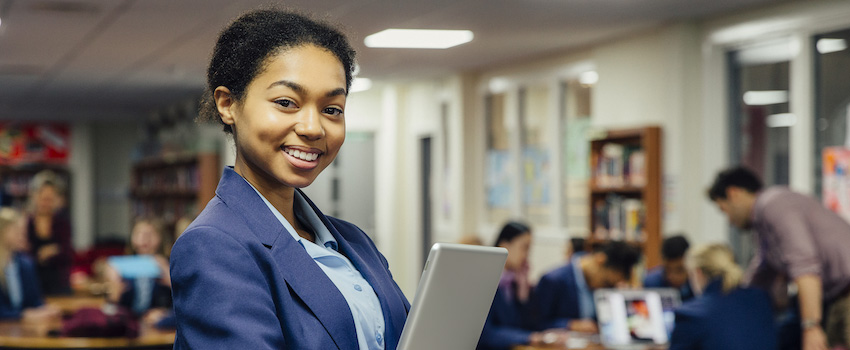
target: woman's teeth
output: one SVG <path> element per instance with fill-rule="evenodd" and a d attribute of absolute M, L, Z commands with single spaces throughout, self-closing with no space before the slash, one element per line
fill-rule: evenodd
<path fill-rule="evenodd" d="M 286 149 L 285 152 L 292 156 L 305 161 L 313 161 L 317 159 L 319 155 L 318 153 L 311 153 L 297 150 L 293 149 Z"/>

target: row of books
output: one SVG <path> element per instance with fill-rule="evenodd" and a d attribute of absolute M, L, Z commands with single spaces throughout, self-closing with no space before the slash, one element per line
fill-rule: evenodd
<path fill-rule="evenodd" d="M 603 240 L 614 240 L 643 241 L 645 238 L 645 207 L 643 201 L 639 199 L 625 197 L 615 194 L 609 194 L 605 198 L 594 201 L 593 206 L 593 219 L 594 223 L 593 234 L 596 239 Z"/>
<path fill-rule="evenodd" d="M 602 146 L 601 151 L 597 154 L 596 165 L 595 169 L 592 169 L 596 186 L 601 187 L 615 187 L 634 186 L 638 187 L 646 185 L 646 156 L 644 150 L 640 147 L 636 145 L 628 145 L 616 143 L 607 143 Z"/>
<path fill-rule="evenodd" d="M 181 191 L 196 191 L 199 187 L 200 178 L 198 169 L 195 164 L 190 164 L 185 166 L 170 168 L 152 169 L 138 172 L 133 181 L 133 187 L 135 192 L 158 192 Z"/>

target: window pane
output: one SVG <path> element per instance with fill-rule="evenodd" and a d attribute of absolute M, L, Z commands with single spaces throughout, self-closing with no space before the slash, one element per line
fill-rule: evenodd
<path fill-rule="evenodd" d="M 847 69 L 850 65 L 850 52 L 847 48 L 847 44 L 850 39 L 850 29 L 820 35 L 815 37 L 815 97 L 815 153 L 814 158 L 816 162 L 815 173 L 816 193 L 820 196 L 823 192 L 823 175 L 822 152 L 826 147 L 846 145 L 848 122 L 850 114 L 850 76 Z"/>
<path fill-rule="evenodd" d="M 506 124 L 505 101 L 505 93 L 488 95 L 485 102 L 486 110 L 485 114 L 487 131 L 487 152 L 486 179 L 487 221 L 500 224 L 510 218 L 510 212 L 513 195 L 512 181 L 514 168 L 509 149 L 508 129 Z"/>

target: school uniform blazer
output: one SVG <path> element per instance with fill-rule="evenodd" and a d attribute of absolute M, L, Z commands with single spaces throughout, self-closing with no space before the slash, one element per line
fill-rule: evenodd
<path fill-rule="evenodd" d="M 777 332 L 774 324 L 772 308 L 767 293 L 759 289 L 739 288 L 727 294 L 723 294 L 721 282 L 717 280 L 709 284 L 702 296 L 697 297 L 679 307 L 675 312 L 675 326 L 671 337 L 669 350 L 712 350 L 716 349 L 731 350 L 777 350 Z"/>
<path fill-rule="evenodd" d="M 532 296 L 533 308 L 539 329 L 558 328 L 566 328 L 570 321 L 581 318 L 580 303 L 578 293 L 579 288 L 577 284 L 572 264 L 567 264 L 551 271 L 542 276 L 538 283 Z"/>
<path fill-rule="evenodd" d="M 39 281 L 34 262 L 26 255 L 19 253 L 14 253 L 13 258 L 17 265 L 20 280 L 22 301 L 20 309 L 14 308 L 7 290 L 3 290 L 0 294 L 0 319 L 15 319 L 20 318 L 23 309 L 38 307 L 43 305 L 43 299 Z"/>
<path fill-rule="evenodd" d="M 482 331 L 477 347 L 478 350 L 506 350 L 518 345 L 526 345 L 532 332 L 529 322 L 529 312 L 527 304 L 522 304 L 515 298 L 508 298 L 509 293 L 506 289 L 511 287 L 498 287 Z"/>
<path fill-rule="evenodd" d="M 177 240 L 172 251 L 170 264 L 175 314 L 177 319 L 177 332 L 174 349 L 333 349 L 357 350 L 358 346 L 353 317 L 345 298 L 305 250 L 284 228 L 249 184 L 231 168 L 226 168 L 213 198 L 198 217 Z M 374 289 L 380 302 L 385 320 L 385 349 L 392 350 L 396 348 L 410 305 L 390 273 L 387 262 L 370 239 L 353 224 L 323 215 L 308 198 L 310 205 L 337 241 L 339 251 L 347 257 Z"/>
<path fill-rule="evenodd" d="M 692 299 L 694 295 L 690 286 L 690 281 L 686 281 L 684 285 L 679 288 L 675 288 L 671 286 L 664 276 L 665 270 L 663 266 L 660 266 L 647 271 L 643 281 L 643 288 L 674 288 L 679 292 L 681 301 L 684 302 Z"/>

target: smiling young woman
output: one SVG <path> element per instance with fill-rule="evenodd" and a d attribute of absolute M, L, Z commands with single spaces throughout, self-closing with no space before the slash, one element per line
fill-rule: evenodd
<path fill-rule="evenodd" d="M 343 34 L 327 25 L 298 14 L 276 10 L 260 10 L 243 15 L 221 33 L 208 69 L 208 88 L 199 118 L 218 121 L 233 138 L 237 154 L 234 166 L 225 169 L 214 198 L 177 241 L 170 256 L 175 310 L 178 328 L 174 349 L 236 348 L 269 349 L 395 349 L 410 305 L 392 278 L 386 260 L 361 230 L 349 222 L 326 216 L 298 189 L 308 186 L 336 157 L 345 139 L 344 111 L 354 63 L 354 53 Z"/>

